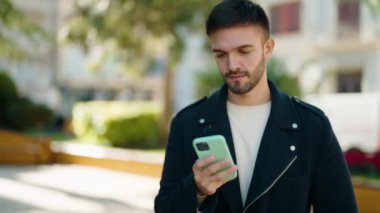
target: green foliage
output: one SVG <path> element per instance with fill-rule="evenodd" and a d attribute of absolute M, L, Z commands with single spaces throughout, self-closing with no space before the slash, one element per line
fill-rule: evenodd
<path fill-rule="evenodd" d="M 7 126 L 8 128 L 16 130 L 24 130 L 33 127 L 41 127 L 50 123 L 54 119 L 54 114 L 52 110 L 43 105 L 33 103 L 33 102 L 26 98 L 19 98 L 11 102 L 10 102 L 6 110 Z"/>
<path fill-rule="evenodd" d="M 380 0 L 361 0 L 360 2 L 363 4 L 370 10 L 372 17 L 371 17 L 373 22 L 376 23 L 375 26 L 375 31 L 378 36 L 380 36 Z"/>
<path fill-rule="evenodd" d="M 55 115 L 53 111 L 49 108 L 44 105 L 40 104 L 34 104 L 33 109 L 33 119 L 34 126 L 39 126 L 39 127 L 47 125 L 52 123 L 55 117 Z"/>
<path fill-rule="evenodd" d="M 274 82 L 274 83 L 279 89 L 292 96 L 301 96 L 301 92 L 297 76 L 290 75 L 288 71 L 284 62 L 277 58 L 272 58 L 267 64 L 267 71 L 268 79 Z M 224 82 L 217 69 L 211 69 L 199 73 L 196 77 L 197 85 L 197 92 L 198 98 L 209 94 L 220 87 Z"/>
<path fill-rule="evenodd" d="M 7 107 L 6 115 L 8 119 L 8 126 L 13 129 L 20 130 L 25 129 L 32 126 L 34 121 L 33 117 L 34 105 L 31 101 L 25 98 L 20 98 L 15 100 L 10 103 L 8 109 Z"/>
<path fill-rule="evenodd" d="M 6 115 L 6 111 L 10 103 L 18 98 L 18 94 L 16 86 L 12 79 L 7 75 L 4 71 L 0 70 L 0 127 L 2 126 L 6 126 L 8 122 L 7 119 Z"/>
<path fill-rule="evenodd" d="M 115 59 L 118 63 L 127 64 L 129 69 L 135 68 L 141 72 L 147 69 L 146 66 L 151 59 L 157 57 L 156 52 L 160 51 L 164 48 L 170 47 L 170 59 L 175 61 L 179 58 L 183 48 L 183 29 L 191 30 L 198 30 L 203 29 L 205 17 L 207 13 L 219 0 L 193 0 L 189 1 L 167 0 L 92 0 L 88 1 L 77 1 L 75 9 L 75 14 L 68 19 L 65 26 L 61 32 L 62 37 L 67 41 L 79 44 L 86 50 L 95 45 L 104 47 L 103 53 Z"/>
<path fill-rule="evenodd" d="M 156 103 L 150 102 L 120 102 L 114 101 L 110 102 L 102 101 L 95 101 L 93 102 L 79 103 L 75 105 L 73 112 L 73 129 L 75 134 L 80 137 L 84 138 L 101 145 L 109 145 L 117 147 L 134 148 L 159 148 L 163 145 L 160 142 L 160 134 L 159 117 L 161 113 L 161 109 Z"/>
<path fill-rule="evenodd" d="M 198 98 L 209 95 L 215 90 L 219 88 L 224 82 L 222 77 L 217 69 L 211 69 L 206 71 L 198 72 L 196 75 L 197 90 L 197 94 Z"/>
<path fill-rule="evenodd" d="M 13 81 L 4 70 L 0 70 L 0 104 L 8 103 L 18 98 L 18 94 L 16 86 L 14 82 Z"/>
<path fill-rule="evenodd" d="M 4 72 L 0 72 L 0 126 L 8 128 L 15 130 L 23 130 L 29 128 L 33 126 L 42 126 L 47 124 L 52 121 L 54 116 L 53 111 L 43 105 L 35 104 L 28 99 L 19 97 L 16 86 L 12 79 Z"/>
<path fill-rule="evenodd" d="M 378 0 L 361 0 L 361 2 L 365 4 L 374 14 L 380 15 L 380 1 Z"/>
<path fill-rule="evenodd" d="M 267 69 L 268 79 L 272 80 L 279 88 L 281 90 L 291 96 L 301 96 L 301 90 L 299 85 L 298 78 L 297 76 L 290 75 L 285 63 L 280 59 L 275 57 L 272 57 L 267 64 Z"/>
<path fill-rule="evenodd" d="M 23 14 L 16 8 L 14 6 L 10 0 L 0 0 L 0 24 L 1 28 L 0 33 L 0 56 L 4 56 L 13 59 L 20 59 L 26 57 L 26 53 L 24 49 L 18 44 L 16 39 L 19 39 L 21 35 L 23 38 L 36 43 L 40 41 L 49 39 L 48 34 L 38 24 L 34 23 Z"/>
<path fill-rule="evenodd" d="M 183 51 L 186 35 L 191 32 L 200 31 L 204 31 L 204 27 L 206 16 L 213 6 L 221 0 L 193 0 L 189 1 L 183 0 L 88 0 L 86 1 L 75 1 L 77 2 L 74 14 L 67 20 L 66 24 L 60 31 L 59 35 L 60 41 L 64 41 L 79 44 L 87 51 L 94 47 L 102 50 L 100 60 L 93 61 L 88 67 L 92 69 L 91 71 L 100 71 L 106 62 L 112 61 L 112 64 L 116 65 L 119 72 L 125 72 L 131 78 L 143 77 L 149 69 L 149 65 L 160 57 L 165 56 L 165 63 L 163 68 L 166 72 L 165 77 L 164 101 L 162 125 L 162 138 L 166 137 L 167 130 L 172 112 L 172 74 L 173 68 L 180 58 Z"/>

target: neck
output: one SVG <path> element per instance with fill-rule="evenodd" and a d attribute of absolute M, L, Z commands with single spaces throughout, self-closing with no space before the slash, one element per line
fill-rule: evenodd
<path fill-rule="evenodd" d="M 236 105 L 250 106 L 261 105 L 270 102 L 270 91 L 269 86 L 267 80 L 266 74 L 264 74 L 258 84 L 252 90 L 245 94 L 241 95 L 233 93 L 231 90 L 228 90 L 228 101 Z"/>

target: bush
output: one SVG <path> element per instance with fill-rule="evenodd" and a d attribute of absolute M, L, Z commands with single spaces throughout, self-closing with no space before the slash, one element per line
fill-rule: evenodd
<path fill-rule="evenodd" d="M 380 173 L 380 150 L 376 152 L 375 152 L 372 158 L 372 164 L 374 165 L 376 172 Z"/>
<path fill-rule="evenodd" d="M 12 79 L 4 72 L 0 70 L 0 127 L 8 128 L 14 130 L 24 130 L 28 128 L 37 126 L 38 127 L 43 126 L 51 121 L 54 115 L 53 111 L 46 107 L 42 105 L 34 103 L 28 99 L 19 97 L 16 85 Z"/>
<path fill-rule="evenodd" d="M 34 104 L 33 111 L 33 124 L 36 126 L 40 127 L 45 126 L 48 124 L 53 124 L 55 117 L 55 115 L 53 111 L 49 108 L 44 105 L 40 104 Z"/>
<path fill-rule="evenodd" d="M 8 127 L 15 130 L 24 130 L 31 127 L 39 127 L 43 126 L 47 124 L 53 120 L 54 115 L 53 111 L 48 108 L 44 106 L 39 104 L 35 104 L 28 99 L 24 98 L 19 98 L 11 102 L 10 102 L 6 110 L 7 126 Z"/>
<path fill-rule="evenodd" d="M 6 115 L 8 122 L 7 121 L 7 126 L 12 129 L 21 130 L 25 129 L 33 125 L 33 103 L 29 100 L 25 98 L 20 98 L 11 102 L 10 102 L 6 111 Z"/>
<path fill-rule="evenodd" d="M 354 147 L 355 148 L 351 148 L 344 153 L 345 159 L 346 161 L 351 174 L 354 175 L 367 175 L 374 171 L 374 167 L 371 163 L 371 161 L 368 155 L 364 152 L 359 149 Z"/>
<path fill-rule="evenodd" d="M 5 71 L 0 70 L 0 103 L 8 103 L 18 98 L 18 94 L 16 86 L 14 82 L 7 73 L 3 72 Z"/>
<path fill-rule="evenodd" d="M 73 111 L 73 129 L 75 134 L 80 137 L 94 139 L 97 144 L 128 148 L 161 148 L 160 137 L 159 116 L 160 118 L 161 111 L 160 107 L 155 103 L 149 102 L 121 102 L 113 101 L 109 102 L 101 101 L 93 101 L 95 102 L 80 103 L 76 104 Z"/>
<path fill-rule="evenodd" d="M 12 79 L 7 75 L 4 71 L 0 70 L 0 126 L 6 127 L 8 122 L 6 116 L 6 111 L 8 107 L 9 103 L 17 99 L 18 98 L 18 94 L 16 86 Z"/>

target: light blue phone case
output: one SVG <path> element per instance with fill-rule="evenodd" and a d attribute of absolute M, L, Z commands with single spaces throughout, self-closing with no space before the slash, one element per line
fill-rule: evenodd
<path fill-rule="evenodd" d="M 226 159 L 226 158 L 230 159 L 231 162 L 233 162 L 231 155 L 225 140 L 224 136 L 220 135 L 211 135 L 213 136 L 200 137 L 193 140 L 193 146 L 196 152 L 199 159 L 201 159 L 212 155 L 216 157 L 216 161 L 220 161 Z M 209 149 L 207 150 L 199 150 L 197 146 L 200 143 L 207 143 Z M 236 171 L 230 175 L 226 177 L 229 181 L 237 177 L 237 173 Z M 231 167 L 229 166 L 225 167 L 219 171 L 222 171 L 227 169 Z"/>

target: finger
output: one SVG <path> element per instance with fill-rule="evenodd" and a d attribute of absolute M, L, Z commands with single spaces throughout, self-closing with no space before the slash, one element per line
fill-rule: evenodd
<path fill-rule="evenodd" d="M 213 176 L 213 180 L 217 182 L 221 182 L 219 183 L 223 184 L 227 182 L 230 181 L 227 177 L 231 175 L 238 170 L 238 167 L 235 165 L 234 165 L 229 168 L 223 171 L 221 171 L 217 173 Z"/>
<path fill-rule="evenodd" d="M 203 170 L 206 166 L 206 165 L 210 164 L 215 161 L 215 157 L 213 156 L 208 156 L 208 157 L 200 159 L 197 160 L 193 166 L 193 171 L 199 171 Z"/>
<path fill-rule="evenodd" d="M 220 161 L 209 166 L 207 168 L 205 171 L 209 176 L 213 175 L 219 171 L 219 170 L 229 166 L 233 164 L 232 163 L 229 159 L 225 159 L 221 161 Z"/>
<path fill-rule="evenodd" d="M 203 176 L 201 180 L 198 182 L 197 183 L 198 188 L 203 194 L 210 195 L 214 194 L 217 189 L 224 184 L 230 180 L 226 178 L 234 172 L 238 170 L 238 167 L 235 165 L 231 166 L 231 167 L 224 171 L 219 172 L 212 176 Z"/>
<path fill-rule="evenodd" d="M 220 161 L 209 166 L 205 169 L 199 173 L 196 174 L 200 176 L 198 178 L 202 180 L 202 185 L 205 186 L 206 186 L 215 181 L 219 181 L 218 179 L 213 176 L 217 173 L 218 173 L 219 170 L 222 170 L 230 166 L 232 163 L 229 159 L 225 159 L 225 160 Z"/>
<path fill-rule="evenodd" d="M 215 157 L 214 156 L 210 156 L 202 159 L 198 159 L 194 164 L 193 167 L 194 178 L 196 183 L 199 188 L 203 188 L 210 182 L 211 176 L 207 175 L 208 174 L 203 173 L 203 171 L 207 165 L 208 165 L 215 161 Z"/>

